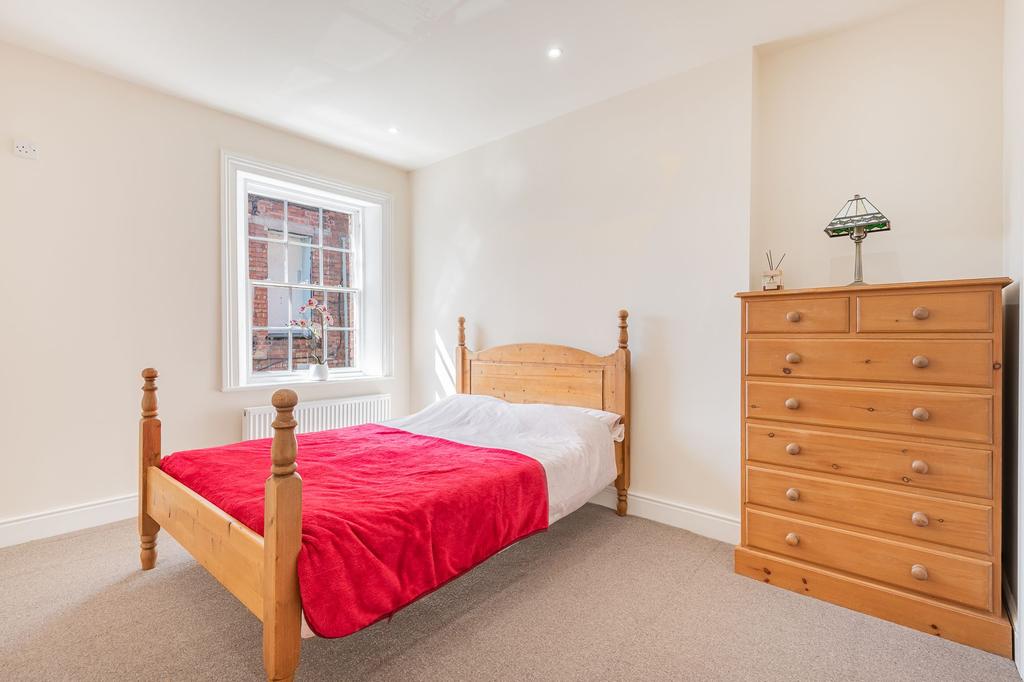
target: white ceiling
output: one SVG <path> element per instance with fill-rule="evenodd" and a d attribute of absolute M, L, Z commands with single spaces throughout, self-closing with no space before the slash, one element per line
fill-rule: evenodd
<path fill-rule="evenodd" d="M 112 74 L 408 168 L 422 166 L 609 97 L 755 45 L 826 29 L 911 4 L 909 0 L 88 0 L 3 0 L 0 6 L 0 39 L 82 63 Z M 545 55 L 551 45 L 562 46 L 565 55 L 556 62 Z"/>

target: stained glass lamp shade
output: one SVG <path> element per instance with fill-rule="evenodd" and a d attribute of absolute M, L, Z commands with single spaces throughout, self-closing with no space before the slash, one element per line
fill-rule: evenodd
<path fill-rule="evenodd" d="M 853 236 L 858 227 L 865 233 L 887 231 L 891 229 L 890 222 L 867 198 L 857 194 L 845 204 L 824 230 L 830 237 Z"/>
<path fill-rule="evenodd" d="M 831 237 L 848 236 L 855 244 L 855 257 L 854 280 L 850 285 L 857 285 L 864 284 L 862 273 L 862 266 L 861 243 L 868 233 L 886 231 L 891 229 L 890 221 L 865 197 L 855 193 L 853 198 L 847 201 L 826 227 L 825 232 Z"/>

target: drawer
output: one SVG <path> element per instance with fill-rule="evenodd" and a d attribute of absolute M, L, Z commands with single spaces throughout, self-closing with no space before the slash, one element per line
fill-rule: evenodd
<path fill-rule="evenodd" d="M 985 554 L 992 554 L 991 528 L 992 511 L 990 506 L 952 501 L 911 493 L 889 491 L 859 483 L 838 481 L 795 473 L 751 467 L 746 468 L 746 501 L 752 503 L 796 514 L 853 525 Z"/>
<path fill-rule="evenodd" d="M 993 328 L 993 294 L 987 290 L 964 292 L 936 293 L 919 293 L 892 295 L 858 295 L 857 300 L 857 332 L 990 332 Z"/>
<path fill-rule="evenodd" d="M 880 388 L 843 387 L 790 383 L 748 381 L 746 385 L 746 417 L 818 425 L 825 425 L 936 438 L 986 443 L 992 443 L 992 397 L 986 395 Z"/>
<path fill-rule="evenodd" d="M 840 297 L 799 299 L 788 298 L 775 300 L 771 299 L 749 300 L 745 302 L 746 332 L 751 333 L 845 333 L 850 331 L 849 297 Z"/>
<path fill-rule="evenodd" d="M 992 452 L 985 450 L 933 445 L 905 441 L 837 434 L 788 427 L 781 425 L 764 425 L 746 424 L 746 454 L 748 461 L 768 463 L 802 470 L 840 474 L 846 476 L 904 485 L 914 488 L 944 491 L 992 499 Z"/>
<path fill-rule="evenodd" d="M 990 562 L 914 546 L 861 533 L 841 529 L 803 519 L 746 509 L 747 542 L 749 546 L 857 575 L 906 589 L 988 611 L 992 610 L 992 582 L 993 566 Z"/>
<path fill-rule="evenodd" d="M 901 340 L 887 339 L 811 339 L 795 337 L 784 339 L 762 338 L 747 340 L 747 375 L 759 376 L 864 381 L 875 381 L 988 387 L 992 385 L 992 342 L 988 340 L 942 340 L 920 339 Z"/>

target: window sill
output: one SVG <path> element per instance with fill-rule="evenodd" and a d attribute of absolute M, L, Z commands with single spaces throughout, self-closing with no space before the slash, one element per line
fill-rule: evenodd
<path fill-rule="evenodd" d="M 221 392 L 236 392 L 284 388 L 293 388 L 316 385 L 326 385 L 353 384 L 385 381 L 394 379 L 394 375 L 373 375 L 362 373 L 350 373 L 331 376 L 326 380 L 319 380 L 302 376 L 295 376 L 279 377 L 271 380 L 234 386 L 223 386 Z"/>

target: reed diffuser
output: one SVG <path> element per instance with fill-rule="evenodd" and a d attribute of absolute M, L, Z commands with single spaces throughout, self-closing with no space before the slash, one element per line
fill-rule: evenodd
<path fill-rule="evenodd" d="M 774 259 L 771 250 L 765 252 L 768 269 L 762 272 L 762 290 L 766 291 L 773 290 L 781 290 L 784 288 L 783 283 L 783 272 L 781 269 L 781 265 L 786 256 L 785 252 L 777 262 Z"/>

